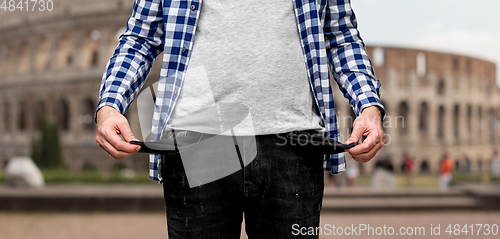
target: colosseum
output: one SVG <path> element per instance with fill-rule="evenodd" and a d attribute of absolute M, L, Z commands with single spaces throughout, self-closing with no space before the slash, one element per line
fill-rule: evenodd
<path fill-rule="evenodd" d="M 119 161 L 113 160 L 94 143 L 95 127 L 93 115 L 98 99 L 98 91 L 104 67 L 117 43 L 118 37 L 124 30 L 125 23 L 131 12 L 132 0 L 86 0 L 80 1 L 54 0 L 53 11 L 17 12 L 3 12 L 0 16 L 0 130 L 0 167 L 4 167 L 11 157 L 31 155 L 31 143 L 39 134 L 39 120 L 44 115 L 59 125 L 65 165 L 70 170 L 75 171 L 96 168 L 107 171 L 119 165 L 139 170 L 145 170 L 149 163 L 146 154 Z M 457 160 L 467 154 L 472 161 L 472 168 L 477 172 L 486 169 L 493 150 L 500 148 L 500 90 L 496 84 L 496 65 L 491 62 L 466 56 L 412 49 L 377 46 L 369 46 L 368 51 L 372 58 L 376 75 L 382 83 L 381 92 L 387 115 L 384 125 L 389 141 L 372 162 L 365 164 L 369 171 L 378 160 L 388 160 L 396 165 L 400 163 L 404 153 L 411 155 L 416 161 L 418 167 L 422 172 L 436 171 L 441 157 L 445 153 Z M 348 136 L 351 129 L 352 111 L 338 89 L 334 91 L 342 134 Z M 137 108 L 134 104 L 126 114 L 136 135 L 140 135 Z M 159 64 L 155 64 L 149 78 L 155 79 L 159 78 Z"/>

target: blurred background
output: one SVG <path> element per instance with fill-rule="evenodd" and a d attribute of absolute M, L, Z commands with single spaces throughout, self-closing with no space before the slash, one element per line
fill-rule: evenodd
<path fill-rule="evenodd" d="M 360 31 L 372 60 L 376 76 L 382 82 L 381 95 L 386 111 L 384 126 L 388 142 L 372 161 L 361 164 L 348 159 L 347 173 L 332 176 L 325 172 L 325 196 L 322 223 L 349 225 L 355 223 L 390 224 L 394 226 L 416 226 L 413 221 L 428 226 L 430 217 L 434 224 L 499 223 L 500 217 L 498 201 L 500 197 L 500 80 L 496 67 L 500 59 L 500 17 L 496 12 L 500 7 L 500 1 L 430 0 L 412 1 L 390 0 L 351 0 L 357 16 Z M 138 155 L 119 161 L 108 156 L 94 141 L 96 128 L 93 119 L 103 70 L 117 43 L 132 9 L 133 0 L 55 0 L 17 5 L 20 1 L 0 1 L 0 25 L 0 237 L 13 238 L 133 238 L 141 236 L 165 236 L 165 220 L 161 186 L 147 178 L 148 155 Z M 343 140 L 347 139 L 352 129 L 353 113 L 340 91 L 335 87 L 334 96 Z M 135 102 L 126 115 L 136 136 L 141 136 Z M 160 64 L 156 64 L 148 77 L 156 80 L 159 76 Z"/>

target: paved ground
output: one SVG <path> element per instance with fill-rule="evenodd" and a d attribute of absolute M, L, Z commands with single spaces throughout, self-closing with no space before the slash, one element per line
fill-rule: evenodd
<path fill-rule="evenodd" d="M 68 238 L 75 239 L 115 239 L 160 238 L 166 238 L 165 225 L 165 217 L 163 213 L 148 214 L 142 213 L 126 214 L 94 213 L 84 214 L 80 213 L 74 214 L 48 214 L 44 213 L 34 214 L 0 213 L 0 238 L 17 239 L 64 239 Z M 463 231 L 460 235 L 449 235 L 445 231 L 448 224 L 458 224 L 462 226 L 476 224 L 500 224 L 500 213 L 476 212 L 406 213 L 399 213 L 339 214 L 323 214 L 322 219 L 323 228 L 333 228 L 329 225 L 340 227 L 360 227 L 360 224 L 366 224 L 375 229 L 381 226 L 392 227 L 396 230 L 393 236 L 378 236 L 368 235 L 366 231 L 357 236 L 343 236 L 325 235 L 319 238 L 422 238 L 451 238 L 455 239 L 466 238 L 499 238 L 500 232 L 495 236 L 491 235 L 471 236 L 469 231 L 467 237 Z M 425 235 L 415 236 L 406 236 L 396 235 L 402 226 L 408 231 L 408 227 L 425 227 Z M 431 223 L 434 226 L 441 225 L 441 236 L 430 236 Z M 476 225 L 473 231 L 477 232 L 478 227 Z M 483 227 L 481 233 L 486 232 Z"/>
<path fill-rule="evenodd" d="M 163 193 L 160 185 L 50 185 L 42 189 L 16 189 L 0 185 L 0 211 L 17 212 L 128 212 L 150 212 L 154 213 L 164 209 Z M 443 192 L 433 189 L 421 189 L 375 190 L 367 187 L 335 189 L 326 188 L 323 206 L 323 212 L 331 212 L 335 213 L 344 212 L 348 213 L 357 212 L 378 211 L 382 212 L 408 210 L 417 211 L 424 210 L 461 210 L 465 209 L 472 210 L 481 208 L 487 210 L 496 209 L 500 211 L 500 207 L 497 203 L 500 199 L 500 193 L 493 194 L 490 192 L 500 192 L 500 187 L 496 185 L 474 185 L 469 187 L 457 188 Z M 472 188 L 478 193 L 470 193 Z"/>

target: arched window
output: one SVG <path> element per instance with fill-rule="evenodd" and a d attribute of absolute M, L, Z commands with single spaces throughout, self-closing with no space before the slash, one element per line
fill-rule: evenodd
<path fill-rule="evenodd" d="M 36 130 L 40 130 L 41 126 L 41 121 L 44 116 L 45 112 L 45 103 L 42 101 L 40 101 L 35 104 L 35 107 L 33 111 L 35 114 L 34 121 L 34 125 Z"/>
<path fill-rule="evenodd" d="M 422 102 L 420 106 L 419 115 L 419 131 L 422 133 L 426 134 L 428 130 L 428 117 L 429 111 L 428 106 L 426 102 Z"/>
<path fill-rule="evenodd" d="M 438 124 L 437 135 L 439 139 L 444 139 L 445 129 L 445 108 L 444 106 L 440 106 L 438 110 Z"/>
<path fill-rule="evenodd" d="M 495 117 L 496 119 L 495 109 L 493 108 L 492 107 L 489 111 L 489 129 L 488 129 L 490 132 L 490 140 L 493 144 L 495 142 L 496 138 L 496 128 L 495 126 L 496 122 Z"/>
<path fill-rule="evenodd" d="M 96 67 L 98 65 L 99 61 L 99 53 L 98 40 L 99 40 L 101 36 L 101 32 L 98 30 L 94 30 L 90 33 L 91 39 L 89 49 L 91 52 L 90 66 L 92 67 Z"/>
<path fill-rule="evenodd" d="M 477 164 L 477 169 L 478 173 L 482 173 L 483 169 L 483 161 L 482 159 L 478 159 Z"/>
<path fill-rule="evenodd" d="M 26 103 L 27 102 L 23 101 L 19 103 L 18 118 L 17 120 L 18 124 L 18 129 L 21 131 L 25 131 L 27 128 L 27 122 Z"/>
<path fill-rule="evenodd" d="M 399 129 L 399 133 L 402 135 L 406 135 L 408 132 L 408 128 L 407 126 L 409 125 L 407 121 L 409 120 L 408 116 L 409 112 L 409 108 L 407 103 L 405 102 L 401 102 L 399 106 L 398 112 L 398 116 L 396 118 L 396 122 L 400 121 L 403 123 L 400 125 L 398 125 Z M 399 117 L 399 121 L 398 119 Z"/>
<path fill-rule="evenodd" d="M 373 57 L 374 65 L 378 67 L 383 66 L 385 62 L 385 56 L 384 49 L 379 47 L 378 47 L 373 50 Z"/>
<path fill-rule="evenodd" d="M 427 159 L 425 159 L 421 162 L 420 167 L 420 172 L 423 173 L 429 173 L 430 171 L 429 164 Z"/>
<path fill-rule="evenodd" d="M 467 107 L 467 130 L 469 137 L 470 140 L 470 136 L 472 131 L 472 107 L 473 106 L 469 105 Z"/>
<path fill-rule="evenodd" d="M 91 55 L 91 63 L 90 63 L 92 67 L 96 67 L 98 64 L 98 62 L 99 54 L 97 49 L 93 49 Z"/>
<path fill-rule="evenodd" d="M 16 72 L 18 64 L 17 65 L 18 55 L 17 49 L 13 48 L 15 47 L 11 45 L 9 46 L 7 46 L 7 59 L 9 59 L 6 63 L 6 75 L 10 75 Z"/>
<path fill-rule="evenodd" d="M 458 71 L 460 67 L 459 57 L 458 59 L 458 57 L 454 57 L 453 60 L 453 67 L 454 71 Z"/>
<path fill-rule="evenodd" d="M 37 72 L 41 72 L 48 69 L 49 67 L 49 54 L 50 56 L 49 49 L 49 43 L 47 39 L 43 38 L 38 42 L 37 49 L 35 65 Z"/>
<path fill-rule="evenodd" d="M 4 123 L 4 131 L 9 132 L 11 128 L 11 119 L 10 121 L 11 114 L 10 103 L 5 101 L 3 109 Z"/>
<path fill-rule="evenodd" d="M 58 63 L 59 67 L 65 67 L 71 65 L 73 61 L 73 49 L 74 47 L 73 40 L 70 36 L 66 36 L 62 38 L 58 47 Z"/>
<path fill-rule="evenodd" d="M 458 139 L 460 135 L 459 128 L 460 130 L 460 107 L 457 103 L 454 107 L 453 114 L 453 130 L 455 138 Z"/>
<path fill-rule="evenodd" d="M 64 131 L 68 131 L 70 127 L 70 117 L 69 106 L 66 100 L 63 99 L 59 101 L 57 105 L 56 116 L 58 124 L 60 129 Z"/>
<path fill-rule="evenodd" d="M 426 57 L 425 53 L 421 52 L 420 51 L 417 55 L 416 63 L 417 61 L 416 69 L 417 75 L 420 77 L 422 77 L 426 75 Z"/>
<path fill-rule="evenodd" d="M 445 89 L 446 85 L 446 84 L 444 79 L 440 79 L 442 80 L 439 80 L 437 87 L 437 93 L 439 96 L 443 96 L 445 93 L 446 87 Z"/>
<path fill-rule="evenodd" d="M 26 73 L 29 71 L 30 67 L 31 60 L 30 55 L 30 48 L 29 44 L 25 42 L 26 43 L 21 44 L 20 48 L 19 57 L 19 72 L 22 73 Z"/>
<path fill-rule="evenodd" d="M 482 107 L 480 106 L 478 106 L 478 113 L 477 117 L 478 121 L 477 120 L 478 124 L 477 122 L 478 134 L 480 140 L 482 136 L 483 122 L 483 116 Z"/>
<path fill-rule="evenodd" d="M 80 122 L 82 125 L 84 130 L 87 131 L 91 131 L 95 130 L 94 115 L 95 108 L 96 106 L 91 99 L 85 99 L 82 103 L 82 110 L 80 114 Z"/>

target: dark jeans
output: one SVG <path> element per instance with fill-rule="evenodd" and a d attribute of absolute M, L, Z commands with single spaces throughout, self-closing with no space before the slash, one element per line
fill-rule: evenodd
<path fill-rule="evenodd" d="M 276 135 L 255 136 L 256 141 L 257 155 L 253 161 L 241 170 L 219 180 L 193 188 L 189 187 L 181 159 L 180 154 L 170 154 L 163 157 L 162 173 L 164 181 L 163 186 L 167 216 L 168 234 L 170 239 L 185 238 L 240 238 L 241 226 L 243 215 L 245 219 L 245 229 L 249 238 L 293 238 L 297 237 L 310 238 L 318 238 L 318 236 L 293 236 L 294 223 L 301 227 L 318 227 L 323 194 L 323 155 L 315 154 L 289 145 L 277 146 L 285 141 Z"/>

